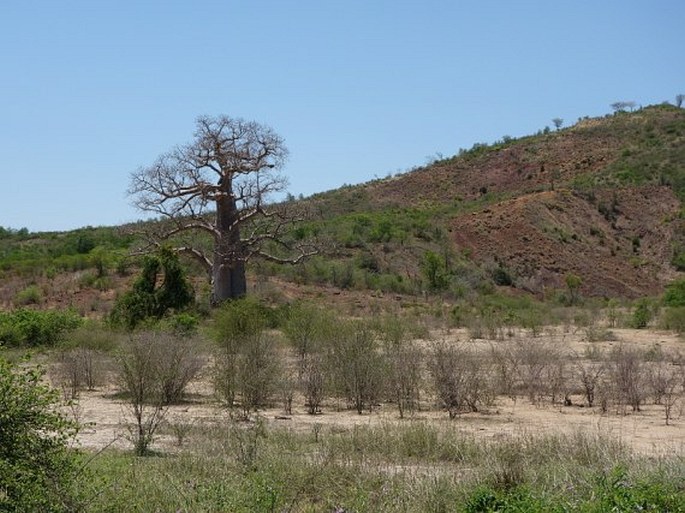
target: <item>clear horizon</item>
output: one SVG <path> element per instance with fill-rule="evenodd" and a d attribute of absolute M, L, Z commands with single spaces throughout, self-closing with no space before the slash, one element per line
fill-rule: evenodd
<path fill-rule="evenodd" d="M 450 156 L 477 143 L 532 134 L 561 117 L 567 127 L 580 117 L 605 115 L 615 101 L 634 101 L 639 105 L 673 102 L 676 94 L 685 93 L 685 71 L 680 63 L 685 42 L 681 3 L 674 0 L 554 3 L 540 0 L 514 3 L 490 1 L 363 1 L 331 2 L 295 1 L 101 2 L 71 1 L 60 3 L 41 1 L 4 5 L 0 27 L 3 122 L 0 126 L 0 174 L 4 192 L 0 216 L 0 226 L 33 231 L 62 231 L 86 226 L 117 225 L 144 218 L 126 198 L 130 173 L 176 145 L 191 141 L 196 116 L 225 114 L 266 123 L 284 138 L 291 155 L 282 172 L 290 179 L 289 193 L 307 195 L 390 175 L 424 164 L 438 154 Z"/>

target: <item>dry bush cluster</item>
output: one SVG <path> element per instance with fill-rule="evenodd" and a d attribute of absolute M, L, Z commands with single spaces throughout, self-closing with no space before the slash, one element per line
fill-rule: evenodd
<path fill-rule="evenodd" d="M 194 339 L 157 331 L 132 333 L 126 340 L 117 340 L 113 334 L 95 329 L 89 328 L 76 331 L 64 347 L 57 353 L 52 378 L 62 389 L 66 399 L 75 399 L 83 388 L 91 390 L 110 381 L 115 374 L 121 396 L 134 422 L 129 427 L 130 438 L 137 454 L 145 455 L 164 419 L 168 405 L 182 401 L 187 385 L 197 376 L 205 362 L 201 345 Z"/>
<path fill-rule="evenodd" d="M 663 406 L 667 424 L 675 414 L 685 386 L 685 368 L 679 355 L 654 350 L 644 351 L 620 345 L 608 352 L 595 349 L 582 356 L 568 351 L 561 340 L 550 334 L 531 336 L 503 332 L 488 344 L 482 341 L 416 340 L 411 323 L 393 316 L 380 317 L 374 321 L 344 320 L 311 305 L 299 305 L 292 310 L 283 326 L 283 338 L 268 328 L 259 315 L 237 315 L 251 326 L 241 326 L 240 336 L 223 333 L 223 345 L 217 360 L 215 386 L 218 394 L 228 406 L 239 408 L 244 419 L 257 409 L 274 405 L 278 397 L 289 415 L 294 401 L 301 400 L 308 413 L 316 414 L 326 405 L 335 408 L 349 408 L 359 413 L 370 412 L 382 403 L 394 403 L 401 417 L 420 408 L 441 407 L 453 418 L 462 413 L 477 412 L 493 406 L 498 397 L 526 400 L 536 405 L 599 407 L 603 413 L 638 411 L 646 402 Z"/>
<path fill-rule="evenodd" d="M 217 315 L 214 325 L 215 344 L 211 374 L 216 397 L 239 419 L 247 420 L 258 410 L 281 404 L 286 415 L 292 414 L 293 405 L 301 405 L 312 416 L 326 409 L 352 409 L 360 414 L 373 411 L 383 404 L 393 404 L 401 418 L 421 409 L 441 408 L 452 418 L 465 413 L 488 411 L 501 398 L 527 401 L 535 405 L 595 407 L 601 412 L 624 414 L 642 409 L 645 404 L 662 406 L 666 423 L 683 412 L 679 406 L 685 390 L 685 364 L 680 356 L 654 347 L 647 351 L 621 344 L 605 352 L 593 343 L 583 355 L 572 353 L 553 333 L 531 335 L 520 330 L 490 340 L 420 339 L 411 321 L 387 314 L 370 321 L 341 318 L 310 304 L 294 305 L 280 325 L 280 331 L 273 329 L 259 302 L 233 302 Z M 207 349 L 196 336 L 151 331 L 134 332 L 124 341 L 113 342 L 111 333 L 86 328 L 74 333 L 70 343 L 59 352 L 54 374 L 69 398 L 75 398 L 81 388 L 93 388 L 107 381 L 104 375 L 114 363 L 118 372 L 120 390 L 133 419 L 129 434 L 138 454 L 145 454 L 163 422 L 169 405 L 182 401 L 188 384 L 197 377 L 207 360 Z"/>
<path fill-rule="evenodd" d="M 72 332 L 62 344 L 56 354 L 56 363 L 51 370 L 51 378 L 54 385 L 63 391 L 65 399 L 76 399 L 82 389 L 91 390 L 106 383 L 112 370 L 112 363 L 110 355 L 117 342 L 117 337 L 112 333 L 93 326 L 87 325 Z"/>
<path fill-rule="evenodd" d="M 607 352 L 594 348 L 585 357 L 565 351 L 556 341 L 542 338 L 507 340 L 492 344 L 490 353 L 496 374 L 497 393 L 514 399 L 523 395 L 534 404 L 550 403 L 571 406 L 575 401 L 586 407 L 600 406 L 602 412 L 626 413 L 628 409 L 637 413 L 647 401 L 664 406 L 665 418 L 667 425 L 685 391 L 685 363 L 681 355 L 660 350 L 646 350 L 620 345 Z"/>

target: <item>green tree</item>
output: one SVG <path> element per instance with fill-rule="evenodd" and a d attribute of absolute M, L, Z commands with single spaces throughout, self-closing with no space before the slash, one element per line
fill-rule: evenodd
<path fill-rule="evenodd" d="M 448 270 L 447 268 L 446 259 L 431 251 L 426 251 L 422 264 L 422 270 L 428 285 L 428 288 L 433 291 L 443 291 L 448 287 L 450 279 Z"/>
<path fill-rule="evenodd" d="M 179 310 L 190 304 L 193 300 L 193 293 L 176 254 L 168 248 L 160 248 L 155 255 L 149 255 L 144 258 L 141 276 L 134 282 L 132 289 L 118 299 L 113 310 L 111 319 L 114 324 L 122 325 L 129 329 L 135 328 L 139 323 L 148 318 L 162 318 L 169 309 Z M 161 276 L 161 283 L 158 285 Z"/>
<path fill-rule="evenodd" d="M 639 329 L 646 328 L 653 318 L 654 316 L 654 312 L 649 300 L 643 298 L 638 300 L 634 307 L 630 324 L 632 328 Z"/>
<path fill-rule="evenodd" d="M 664 305 L 672 307 L 680 307 L 685 306 L 685 279 L 678 279 L 668 285 L 664 293 Z"/>
<path fill-rule="evenodd" d="M 578 303 L 580 296 L 580 288 L 582 284 L 582 279 L 578 276 L 572 273 L 566 273 L 564 280 L 569 293 L 569 303 L 573 305 Z"/>
<path fill-rule="evenodd" d="M 91 263 L 95 268 L 97 273 L 97 277 L 100 278 L 106 276 L 109 263 L 107 250 L 101 246 L 96 246 L 90 253 L 90 259 Z"/>
<path fill-rule="evenodd" d="M 78 464 L 78 453 L 68 447 L 77 432 L 77 425 L 64 417 L 57 409 L 59 395 L 57 391 L 48 388 L 43 381 L 43 373 L 40 369 L 19 367 L 0 357 L 0 512 L 64 512 L 76 510 L 78 497 L 76 484 L 79 478 L 84 476 Z"/>
<path fill-rule="evenodd" d="M 335 321 L 332 315 L 327 311 L 312 304 L 304 303 L 298 303 L 292 307 L 286 320 L 283 326 L 283 332 L 297 354 L 301 360 L 304 360 L 309 354 L 321 352 L 323 340 L 329 338 L 330 327 Z"/>

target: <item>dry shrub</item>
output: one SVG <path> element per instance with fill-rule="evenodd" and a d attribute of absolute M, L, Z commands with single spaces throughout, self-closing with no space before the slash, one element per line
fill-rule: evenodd
<path fill-rule="evenodd" d="M 405 342 L 400 345 L 393 346 L 386 351 L 385 355 L 387 367 L 387 388 L 389 395 L 395 402 L 398 408 L 400 418 L 404 418 L 405 412 L 413 412 L 418 408 L 422 383 L 423 353 L 414 343 Z"/>
<path fill-rule="evenodd" d="M 56 364 L 53 368 L 51 375 L 53 382 L 63 390 L 66 397 L 75 398 L 81 389 L 93 390 L 107 381 L 106 377 L 111 359 L 108 355 L 117 344 L 117 335 L 95 324 L 89 324 L 77 329 L 68 335 L 67 339 L 60 345 L 61 349 L 56 354 Z"/>
<path fill-rule="evenodd" d="M 199 343 L 197 339 L 179 336 L 167 336 L 158 356 L 159 378 L 161 382 L 161 389 L 162 399 L 165 404 L 174 404 L 182 401 L 186 387 L 198 374 L 204 365 L 204 360 L 198 351 Z"/>
<path fill-rule="evenodd" d="M 123 345 L 118 357 L 120 384 L 134 422 L 130 429 L 130 438 L 134 445 L 136 454 L 141 455 L 147 454 L 156 433 L 163 421 L 170 402 L 181 400 L 186 385 L 201 369 L 202 363 L 193 340 L 161 332 L 139 332 L 131 335 Z"/>
<path fill-rule="evenodd" d="M 643 359 L 643 353 L 637 349 L 619 346 L 610 353 L 608 362 L 610 378 L 612 383 L 612 387 L 617 404 L 624 406 L 629 405 L 633 411 L 640 411 L 640 408 L 645 398 L 647 388 L 646 371 Z"/>
<path fill-rule="evenodd" d="M 669 425 L 675 407 L 680 399 L 681 385 L 681 367 L 669 358 L 668 360 L 664 359 L 653 364 L 648 368 L 647 377 L 655 405 L 663 405 L 666 425 Z"/>
<path fill-rule="evenodd" d="M 271 396 L 276 390 L 281 372 L 280 359 L 274 338 L 260 330 L 241 340 L 235 340 L 230 344 L 226 344 L 219 350 L 214 371 L 214 383 L 215 391 L 220 398 L 230 409 L 239 405 L 242 410 L 242 417 L 247 419 L 251 412 L 267 405 Z"/>
<path fill-rule="evenodd" d="M 418 408 L 422 383 L 423 364 L 424 356 L 422 350 L 409 338 L 417 333 L 417 329 L 396 315 L 385 316 L 379 325 L 378 330 L 383 343 L 383 357 L 385 361 L 385 386 L 388 397 L 397 405 L 400 418 L 404 418 L 405 412 L 413 412 Z"/>
<path fill-rule="evenodd" d="M 281 373 L 277 385 L 279 396 L 281 400 L 285 415 L 292 415 L 292 405 L 297 388 L 298 380 L 296 374 L 293 370 L 289 369 Z"/>
<path fill-rule="evenodd" d="M 585 362 L 577 360 L 575 363 L 576 375 L 583 393 L 583 395 L 588 407 L 593 407 L 598 389 L 602 385 L 602 380 L 606 372 L 606 365 L 602 362 Z"/>
<path fill-rule="evenodd" d="M 531 403 L 539 405 L 548 394 L 554 402 L 559 392 L 565 388 L 565 373 L 564 356 L 559 346 L 548 340 L 540 338 L 520 339 L 515 341 L 515 348 L 522 385 Z"/>
<path fill-rule="evenodd" d="M 336 392 L 345 398 L 352 407 L 360 414 L 366 410 L 371 411 L 383 393 L 383 377 L 384 373 L 382 357 L 378 350 L 374 331 L 366 323 L 358 322 L 340 322 L 329 344 L 327 357 L 328 367 Z"/>
<path fill-rule="evenodd" d="M 490 365 L 485 355 L 466 348 L 459 344 L 452 344 L 443 341 L 434 343 L 429 360 L 429 369 L 437 396 L 443 408 L 447 410 L 450 418 L 455 418 L 459 413 L 479 411 L 481 407 L 491 405 L 495 398 L 495 389 L 492 383 Z"/>
<path fill-rule="evenodd" d="M 65 398 L 69 399 L 73 399 L 77 398 L 79 391 L 85 388 L 89 390 L 93 390 L 103 383 L 103 377 L 105 365 L 102 354 L 94 350 L 86 348 L 74 348 L 61 351 L 56 355 L 57 363 L 51 372 L 51 376 L 54 383 L 64 391 Z"/>
<path fill-rule="evenodd" d="M 497 393 L 505 395 L 513 400 L 517 399 L 517 390 L 520 384 L 520 366 L 521 368 L 520 354 L 512 343 L 499 341 L 501 342 L 491 344 L 490 349 L 490 359 L 493 365 L 495 378 L 495 384 Z"/>
<path fill-rule="evenodd" d="M 308 413 L 313 415 L 319 412 L 322 403 L 325 397 L 326 383 L 326 371 L 324 358 L 318 354 L 310 354 L 300 361 L 299 381 L 300 390 L 304 397 Z"/>

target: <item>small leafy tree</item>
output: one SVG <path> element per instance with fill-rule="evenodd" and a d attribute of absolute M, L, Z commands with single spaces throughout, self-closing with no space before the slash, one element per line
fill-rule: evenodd
<path fill-rule="evenodd" d="M 431 291 L 444 291 L 449 285 L 450 278 L 447 266 L 446 260 L 437 254 L 431 251 L 426 251 L 422 264 L 422 270 L 428 286 Z"/>
<path fill-rule="evenodd" d="M 34 511 L 65 512 L 77 510 L 78 497 L 76 485 L 81 473 L 77 460 L 78 454 L 68 446 L 76 435 L 78 426 L 64 417 L 56 408 L 59 395 L 56 390 L 51 390 L 43 384 L 43 371 L 33 368 L 20 368 L 0 357 L 0 511 L 7 512 Z"/>
<path fill-rule="evenodd" d="M 580 288 L 582 284 L 582 279 L 578 276 L 572 273 L 567 273 L 564 278 L 566 286 L 568 290 L 569 294 L 569 303 L 573 305 L 577 304 L 580 298 Z"/>
<path fill-rule="evenodd" d="M 552 121 L 557 131 L 558 130 L 559 130 L 563 124 L 564 120 L 561 118 L 553 118 Z"/>
<path fill-rule="evenodd" d="M 327 337 L 328 327 L 334 322 L 330 315 L 322 309 L 312 304 L 301 303 L 295 305 L 291 310 L 283 327 L 283 331 L 286 337 L 293 347 L 300 360 L 304 360 L 309 355 L 320 351 L 322 340 Z"/>
<path fill-rule="evenodd" d="M 193 302 L 193 294 L 176 254 L 168 248 L 160 248 L 155 255 L 149 255 L 144 258 L 141 275 L 134 283 L 132 289 L 119 298 L 116 303 L 111 317 L 112 323 L 132 329 L 147 318 L 161 318 L 170 309 L 181 309 Z"/>
<path fill-rule="evenodd" d="M 671 307 L 681 307 L 685 306 L 685 279 L 679 279 L 670 283 L 666 288 L 663 298 L 665 305 Z"/>
<path fill-rule="evenodd" d="M 630 324 L 632 328 L 639 329 L 645 329 L 651 321 L 654 315 L 652 307 L 647 299 L 643 298 L 636 302 L 633 310 Z"/>
<path fill-rule="evenodd" d="M 685 95 L 683 94 L 677 94 L 675 98 L 676 105 L 679 109 L 682 106 L 683 102 L 685 99 Z"/>

